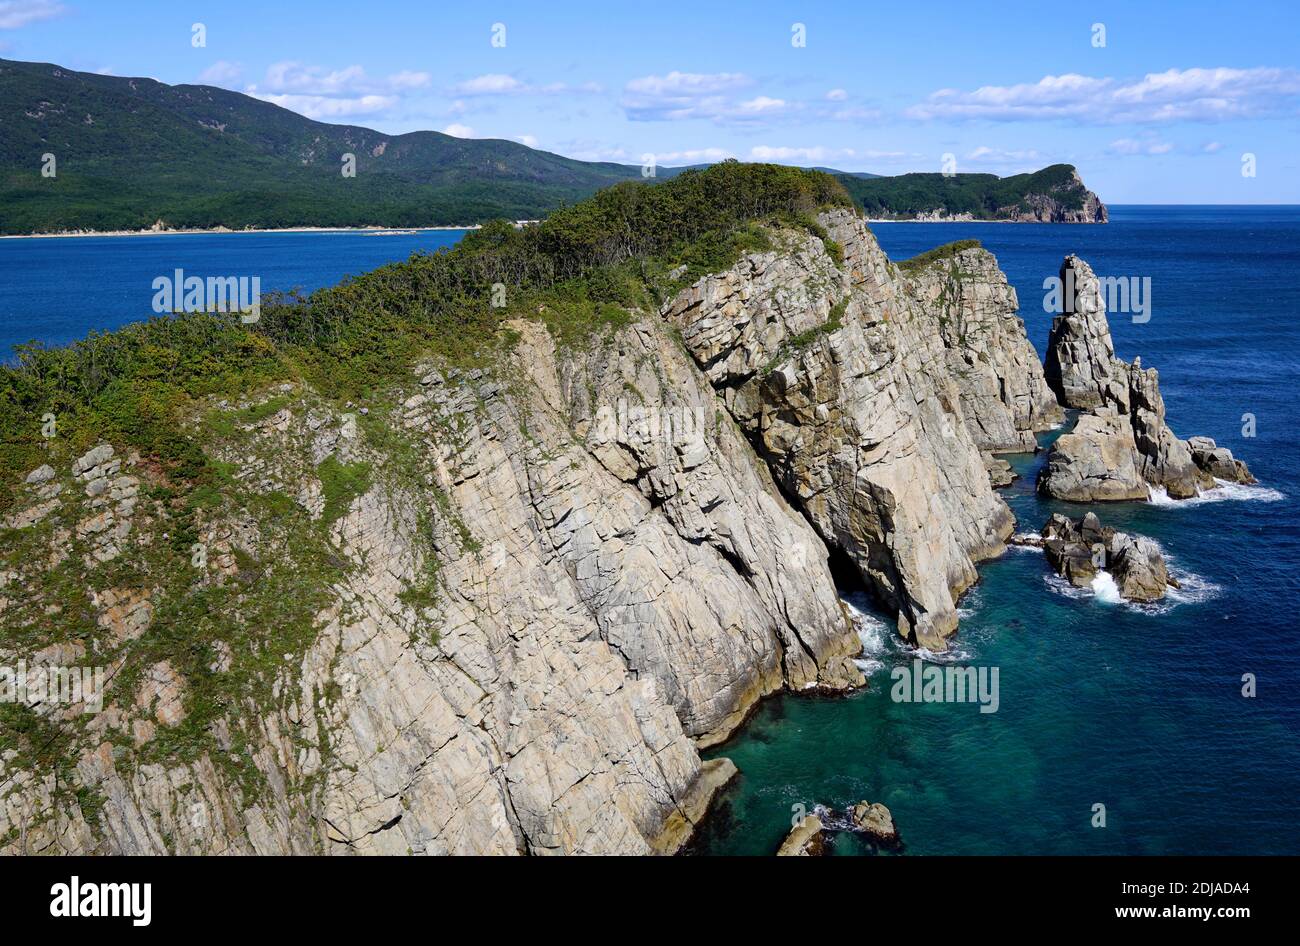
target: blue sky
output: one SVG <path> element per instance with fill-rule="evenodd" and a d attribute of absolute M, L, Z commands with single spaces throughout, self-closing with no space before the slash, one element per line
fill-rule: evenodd
<path fill-rule="evenodd" d="M 731 157 L 887 173 L 939 170 L 945 154 L 954 155 L 958 171 L 1020 172 L 1060 161 L 1076 164 L 1089 185 L 1111 203 L 1300 203 L 1300 5 L 1290 2 L 1213 3 L 815 2 L 499 3 L 389 0 L 308 3 L 234 0 L 0 0 L 0 56 L 174 82 L 204 82 L 254 94 L 321 120 L 365 125 L 389 133 L 431 128 L 465 136 L 509 138 L 577 158 L 640 164 L 647 153 L 666 166 Z M 1241 174 L 1244 154 L 1255 155 L 1255 177 Z M 194 23 L 204 24 L 206 46 L 191 43 Z"/>

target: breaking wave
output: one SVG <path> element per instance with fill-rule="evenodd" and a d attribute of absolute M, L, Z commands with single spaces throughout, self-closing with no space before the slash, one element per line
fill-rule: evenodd
<path fill-rule="evenodd" d="M 1285 499 L 1285 495 L 1278 490 L 1260 485 L 1247 485 L 1216 479 L 1216 486 L 1199 492 L 1197 496 L 1186 499 L 1170 498 L 1165 487 L 1149 486 L 1149 502 L 1156 506 L 1175 507 L 1192 507 L 1209 503 L 1228 501 L 1276 502 Z"/>

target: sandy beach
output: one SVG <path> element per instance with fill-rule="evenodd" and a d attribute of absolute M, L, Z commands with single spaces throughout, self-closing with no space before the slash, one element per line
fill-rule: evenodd
<path fill-rule="evenodd" d="M 100 231 L 64 231 L 48 233 L 14 234 L 0 235 L 0 239 L 26 239 L 37 238 L 44 239 L 90 237 L 119 237 L 194 234 L 236 234 L 313 232 L 318 233 L 351 233 L 355 232 L 382 235 L 409 234 L 414 232 L 471 230 L 480 229 L 480 224 L 461 226 L 401 227 L 370 226 L 366 227 L 311 227 L 307 226 L 259 229 L 232 229 L 223 227 L 202 229 L 159 229 Z"/>

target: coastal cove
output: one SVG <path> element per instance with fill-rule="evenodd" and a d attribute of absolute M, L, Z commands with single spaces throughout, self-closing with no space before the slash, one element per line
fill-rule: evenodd
<path fill-rule="evenodd" d="M 1297 853 L 1292 804 L 1300 788 L 1299 714 L 1291 696 L 1300 686 L 1300 635 L 1294 622 L 1300 567 L 1300 451 L 1293 388 L 1300 362 L 1300 289 L 1279 276 L 1300 264 L 1300 209 L 1119 207 L 1107 226 L 875 223 L 870 228 L 891 260 L 901 261 L 950 240 L 981 239 L 1017 291 L 1028 337 L 1042 356 L 1052 316 L 1043 310 L 1044 279 L 1055 275 L 1064 255 L 1077 252 L 1100 274 L 1151 279 L 1151 318 L 1139 324 L 1117 313 L 1110 320 L 1117 355 L 1158 369 L 1170 424 L 1181 435 L 1208 434 L 1249 464 L 1260 484 L 1220 488 L 1191 501 L 1079 505 L 1042 499 L 1033 488 L 1047 452 L 1007 457 L 1020 479 L 1001 491 L 1022 532 L 1037 532 L 1051 513 L 1096 511 L 1105 523 L 1159 542 L 1181 587 L 1160 604 L 1138 607 L 1070 586 L 1053 575 L 1036 549 L 1014 548 L 978 566 L 978 581 L 959 602 L 960 629 L 941 656 L 908 647 L 862 589 L 844 581 L 839 590 L 855 611 L 868 686 L 838 697 L 782 692 L 763 700 L 741 728 L 703 754 L 734 761 L 740 775 L 720 794 L 689 850 L 701 854 L 772 854 L 788 831 L 795 806 L 843 808 L 864 799 L 889 805 L 908 853 Z M 173 271 L 261 275 L 264 290 L 312 289 L 406 256 L 454 244 L 461 234 L 443 231 L 378 237 L 360 233 L 176 234 L 125 240 L 106 238 L 0 242 L 0 345 L 34 340 L 56 345 L 147 316 L 153 277 Z M 951 665 L 997 668 L 1000 690 L 996 713 L 972 704 L 895 703 L 890 697 L 890 671 L 919 657 Z M 698 697 L 688 719 L 695 737 L 730 732 L 726 709 Z M 348 499 L 366 489 L 359 459 L 319 473 Z M 435 416 L 454 396 L 431 374 L 411 403 Z M 670 344 L 647 350 L 644 363 L 668 364 L 681 354 Z M 835 854 L 865 853 L 856 835 L 841 835 L 830 844 Z M 266 432 L 275 412 L 249 409 L 247 429 Z M 610 365 L 594 357 L 577 365 L 603 384 Z M 1259 697 L 1245 700 L 1240 691 L 1245 672 L 1259 677 Z M 361 824 L 356 836 L 374 844 L 400 843 Z M 479 527 L 484 505 L 468 505 L 463 531 Z M 790 686 L 813 688 L 819 672 L 802 669 Z M 810 637 L 830 668 L 837 660 L 832 644 Z M 1110 813 L 1105 830 L 1089 825 L 1097 803 Z M 1066 426 L 1036 435 L 1043 448 L 1068 431 Z M 518 596 L 543 594 L 541 570 Z M 1241 436 L 1246 413 L 1257 421 L 1254 437 Z M 408 661 L 410 648 L 403 638 L 391 650 Z M 407 820 L 437 815 L 433 802 Z M 512 417 L 499 430 L 527 433 Z M 808 626 L 826 616 L 808 607 Z M 761 491 L 737 488 L 737 502 Z M 481 567 L 468 553 L 459 568 Z M 504 519 L 493 536 L 513 534 Z M 529 784 L 548 781 L 530 770 Z"/>

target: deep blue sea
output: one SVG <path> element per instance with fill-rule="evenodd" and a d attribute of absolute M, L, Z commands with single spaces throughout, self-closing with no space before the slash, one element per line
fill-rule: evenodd
<path fill-rule="evenodd" d="M 466 231 L 440 230 L 377 236 L 358 231 L 322 231 L 136 235 L 132 236 L 0 239 L 0 360 L 10 360 L 13 345 L 37 339 L 51 345 L 65 345 L 92 330 L 107 330 L 152 316 L 153 279 L 171 275 L 179 268 L 189 277 L 259 276 L 262 292 L 316 289 L 421 251 L 456 244 Z"/>
<path fill-rule="evenodd" d="M 903 703 L 890 700 L 890 670 L 916 658 L 859 598 L 870 685 L 847 697 L 779 696 L 764 702 L 740 735 L 710 754 L 732 757 L 741 770 L 693 847 L 700 854 L 771 854 L 789 829 L 793 806 L 844 806 L 865 798 L 892 809 L 909 854 L 1120 853 L 1300 853 L 1300 395 L 1300 207 L 1118 207 L 1106 226 L 979 224 L 873 224 L 890 257 L 901 259 L 948 241 L 976 237 L 994 252 L 1018 292 L 1029 336 L 1042 352 L 1051 320 L 1042 307 L 1044 278 L 1056 274 L 1063 254 L 1077 252 L 1101 275 L 1151 277 L 1152 317 L 1143 325 L 1117 314 L 1110 320 L 1118 355 L 1158 367 L 1171 425 L 1180 436 L 1210 435 L 1248 462 L 1262 486 L 1221 492 L 1183 504 L 1117 504 L 1098 508 L 1103 521 L 1159 540 L 1185 589 L 1160 607 L 1138 608 L 1069 589 L 1052 576 L 1037 551 L 1015 550 L 981 566 L 981 581 L 962 599 L 962 627 L 945 661 L 999 669 L 999 710 L 981 715 L 976 705 Z M 0 241 L 0 350 L 32 338 L 57 343 L 149 315 L 153 278 L 180 266 L 193 275 L 262 274 L 264 289 L 314 288 L 413 252 L 455 242 L 459 233 L 380 237 L 351 233 L 247 234 Z M 1041 454 L 1014 461 L 1023 477 L 1005 492 L 1023 531 L 1037 531 L 1051 511 L 1083 509 L 1039 500 L 1032 489 Z M 836 854 L 867 853 L 853 835 L 837 836 Z M 1242 675 L 1257 679 L 1256 697 L 1242 696 Z M 1242 436 L 1243 414 L 1255 415 L 1256 436 Z M 1106 827 L 1093 827 L 1096 805 L 1105 805 Z"/>

